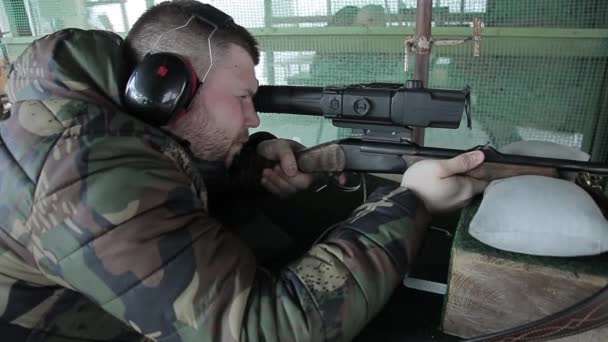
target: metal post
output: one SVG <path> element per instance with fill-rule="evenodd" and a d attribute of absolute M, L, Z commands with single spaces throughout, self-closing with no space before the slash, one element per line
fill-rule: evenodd
<path fill-rule="evenodd" d="M 430 62 L 431 40 L 432 2 L 432 0 L 417 0 L 416 28 L 415 39 L 416 50 L 414 70 L 414 78 L 422 82 L 423 87 L 427 87 L 429 74 Z M 424 145 L 424 128 L 414 128 L 413 137 L 414 142 L 420 145 Z"/>
<path fill-rule="evenodd" d="M 4 66 L 8 68 L 8 64 L 10 64 L 10 61 L 6 45 L 3 40 L 3 36 L 5 32 L 0 31 L 0 51 L 2 54 L 2 58 L 4 62 Z M 1 88 L 0 91 L 1 93 Z"/>
<path fill-rule="evenodd" d="M 274 52 L 272 48 L 264 50 L 265 60 L 264 71 L 269 85 L 275 85 L 274 60 Z M 264 16 L 265 28 L 271 28 L 272 26 L 273 13 L 272 8 L 272 0 L 264 0 Z"/>
<path fill-rule="evenodd" d="M 604 77 L 602 83 L 600 94 L 603 94 L 598 102 L 598 105 L 595 119 L 593 124 L 594 130 L 588 139 L 586 136 L 583 141 L 583 150 L 590 150 L 591 158 L 594 161 L 603 163 L 608 162 L 608 83 L 608 62 L 606 62 L 604 68 Z M 606 190 L 608 193 L 608 186 Z"/>
<path fill-rule="evenodd" d="M 121 2 L 120 5 L 123 22 L 124 28 L 124 32 L 128 32 L 130 29 L 129 25 L 130 26 L 127 13 L 126 6 L 125 2 Z"/>

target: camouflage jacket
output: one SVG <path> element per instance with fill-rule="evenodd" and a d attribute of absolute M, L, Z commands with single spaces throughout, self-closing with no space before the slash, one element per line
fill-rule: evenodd
<path fill-rule="evenodd" d="M 114 33 L 68 29 L 44 37 L 31 44 L 15 63 L 9 79 L 8 94 L 12 104 L 10 116 L 0 122 L 0 327 L 4 341 L 126 341 L 143 340 L 174 341 L 334 341 L 351 339 L 379 311 L 409 267 L 411 236 L 419 228 L 413 218 L 418 210 L 415 197 L 402 187 L 376 193 L 347 220 L 330 231 L 302 257 L 274 275 L 258 266 L 248 247 L 209 214 L 204 182 L 185 147 L 162 131 L 128 115 L 120 110 L 120 93 L 128 71 L 123 61 L 122 39 Z"/>

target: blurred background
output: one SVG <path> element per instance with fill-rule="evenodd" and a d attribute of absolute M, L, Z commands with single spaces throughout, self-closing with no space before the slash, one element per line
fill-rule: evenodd
<path fill-rule="evenodd" d="M 459 129 L 425 129 L 424 145 L 465 149 L 482 144 L 489 144 L 498 148 L 519 140 L 538 140 L 564 144 L 590 153 L 594 161 L 608 162 L 608 0 L 433 0 L 431 34 L 435 41 L 450 39 L 455 44 L 447 45 L 432 44 L 428 85 L 432 88 L 461 89 L 469 85 L 472 93 L 473 128 L 468 130 L 464 119 Z M 261 84 L 322 86 L 377 82 L 401 83 L 414 78 L 415 56 L 406 57 L 406 41 L 416 33 L 416 0 L 212 0 L 208 2 L 233 16 L 236 22 L 250 29 L 261 45 L 262 57 L 256 71 Z M 6 68 L 34 39 L 57 30 L 70 27 L 110 30 L 124 36 L 143 11 L 161 1 L 146 0 L 0 0 L 0 96 L 6 76 Z M 445 298 L 441 295 L 400 287 L 383 311 L 362 333 L 356 341 L 455 340 L 438 331 Z M 291 232 L 298 241 L 309 243 L 311 220 L 321 220 L 328 225 L 346 215 L 360 202 L 361 194 L 325 192 L 323 204 L 313 195 L 294 200 L 285 204 L 299 210 L 277 210 L 274 203 L 272 220 L 279 225 L 292 227 Z M 330 121 L 321 117 L 261 113 L 262 123 L 258 130 L 267 130 L 280 137 L 297 140 L 308 146 L 350 136 L 350 130 L 334 127 Z M 453 232 L 459 218 L 457 214 L 435 220 L 425 241 L 412 276 L 442 283 L 447 281 Z M 481 22 L 479 54 L 475 54 L 473 23 L 476 17 Z M 374 188 L 381 180 L 370 178 L 370 189 Z"/>
<path fill-rule="evenodd" d="M 455 148 L 469 148 L 483 143 L 499 147 L 518 140 L 538 140 L 555 142 L 587 151 L 595 161 L 606 161 L 608 156 L 608 96 L 607 85 L 608 47 L 608 2 L 602 0 L 434 0 L 432 16 L 432 36 L 436 39 L 469 39 L 457 45 L 432 45 L 428 87 L 456 89 L 470 86 L 472 90 L 473 128 L 469 130 L 464 122 L 458 130 L 426 129 L 424 145 Z M 414 59 L 412 54 L 405 72 L 405 39 L 415 33 L 416 0 L 212 0 L 208 2 L 233 16 L 236 22 L 249 28 L 259 41 L 263 52 L 257 71 L 261 84 L 317 86 L 374 82 L 400 83 L 413 78 Z M 145 10 L 160 0 L 0 0 L 0 45 L 3 63 L 9 63 L 35 38 L 63 28 L 72 27 L 105 29 L 124 34 Z M 295 139 L 308 146 L 350 135 L 350 130 L 337 128 L 321 117 L 263 114 L 260 130 L 268 130 L 281 137 Z M 481 19 L 481 39 L 479 56 L 473 55 L 473 20 L 476 16 Z"/>

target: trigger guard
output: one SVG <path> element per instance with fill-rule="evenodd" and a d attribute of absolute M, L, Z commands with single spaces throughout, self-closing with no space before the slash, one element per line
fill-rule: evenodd
<path fill-rule="evenodd" d="M 347 177 L 347 181 L 345 185 L 339 184 L 335 177 L 331 176 L 328 177 L 328 184 L 330 184 L 335 187 L 339 190 L 345 192 L 354 192 L 358 191 L 361 187 L 362 183 L 362 175 L 356 172 L 352 172 L 350 173 L 346 173 Z M 349 180 L 354 176 L 356 176 L 358 180 L 355 184 L 350 184 Z"/>

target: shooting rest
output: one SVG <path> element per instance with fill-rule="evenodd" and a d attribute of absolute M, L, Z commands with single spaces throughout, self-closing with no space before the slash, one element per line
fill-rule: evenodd
<path fill-rule="evenodd" d="M 460 218 L 451 252 L 450 270 L 448 276 L 448 291 L 446 296 L 442 321 L 442 328 L 445 333 L 465 338 L 471 338 L 515 327 L 542 318 L 566 308 L 592 295 L 608 284 L 608 254 L 591 257 L 563 258 L 553 257 L 539 257 L 503 251 L 484 245 L 468 234 L 468 227 L 480 204 L 476 203 L 463 210 Z M 560 339 L 558 341 L 577 341 L 594 342 L 605 341 L 608 334 L 608 325 L 587 332 Z"/>

